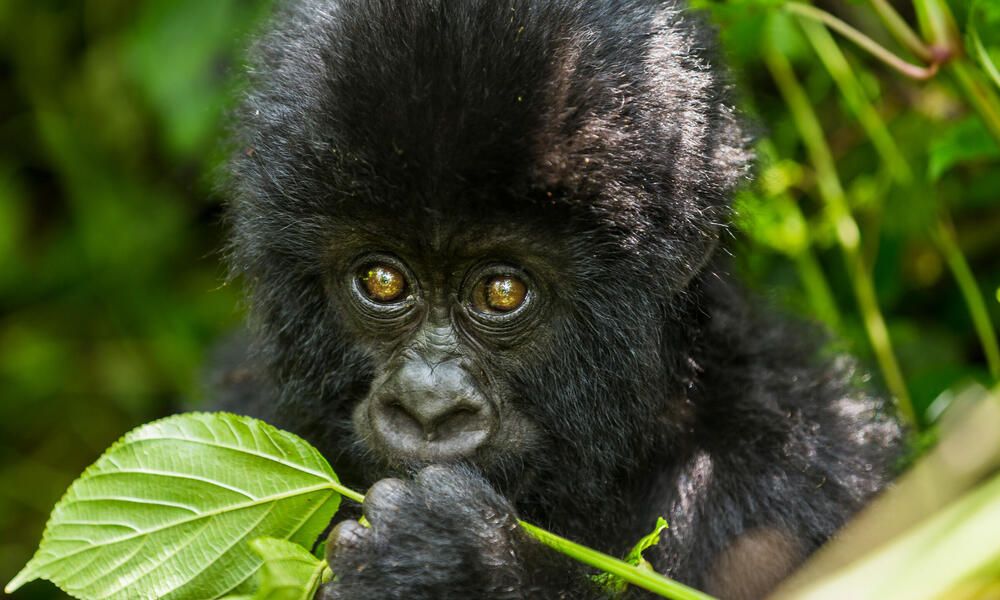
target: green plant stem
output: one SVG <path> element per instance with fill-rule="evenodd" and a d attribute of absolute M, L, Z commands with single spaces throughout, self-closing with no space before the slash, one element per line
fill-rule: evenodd
<path fill-rule="evenodd" d="M 784 99 L 790 109 L 794 121 L 806 148 L 816 173 L 819 192 L 824 201 L 840 247 L 869 339 L 888 388 L 895 398 L 898 411 L 903 419 L 918 432 L 919 423 L 894 352 L 885 322 L 878 304 L 873 282 L 860 252 L 860 233 L 856 222 L 850 212 L 843 189 L 821 127 L 806 95 L 786 58 L 769 45 L 765 43 L 764 56 L 765 62 L 775 80 Z"/>
<path fill-rule="evenodd" d="M 912 171 L 889 132 L 877 111 L 871 103 L 843 53 L 828 30 L 819 22 L 801 19 L 800 24 L 821 61 L 835 83 L 850 110 L 857 118 L 883 161 L 889 168 L 894 179 L 899 183 L 905 185 L 912 181 Z"/>
<path fill-rule="evenodd" d="M 895 38 L 899 42 L 921 59 L 928 62 L 933 60 L 932 51 L 891 5 L 887 0 L 870 0 L 870 3 L 886 27 Z"/>
<path fill-rule="evenodd" d="M 942 59 L 951 56 L 958 56 L 962 54 L 963 48 L 961 36 L 955 23 L 954 18 L 945 0 L 914 0 L 913 4 L 924 39 L 930 39 L 933 48 L 943 55 Z M 939 58 L 938 62 L 943 62 Z"/>
<path fill-rule="evenodd" d="M 997 88 L 1000 88 L 1000 71 L 990 57 L 987 50 L 983 44 L 980 36 L 976 27 L 970 27 L 969 34 L 979 62 L 982 67 Z"/>
<path fill-rule="evenodd" d="M 654 571 L 637 567 L 587 547 L 573 542 L 524 521 L 519 521 L 522 528 L 542 543 L 578 561 L 616 575 L 636 586 L 673 600 L 711 600 L 713 597 L 658 574 Z"/>
<path fill-rule="evenodd" d="M 833 330 L 839 330 L 841 318 L 831 290 L 820 265 L 811 247 L 807 246 L 801 251 L 795 254 L 794 261 L 797 273 L 804 287 L 816 314 L 820 320 Z"/>
<path fill-rule="evenodd" d="M 976 68 L 963 58 L 951 62 L 949 70 L 954 76 L 956 80 L 979 114 L 993 137 L 1000 143 L 1000 98 L 994 90 L 986 85 L 977 77 Z"/>
<path fill-rule="evenodd" d="M 330 488 L 343 496 L 360 504 L 364 503 L 364 495 L 349 488 L 337 482 L 330 483 Z"/>
<path fill-rule="evenodd" d="M 519 520 L 519 525 L 534 538 L 553 549 L 578 561 L 618 576 L 633 585 L 673 600 L 716 600 L 711 596 L 647 569 L 642 569 L 618 559 L 561 537 L 529 523 Z M 362 504 L 365 496 L 336 482 L 332 482 L 329 487 L 343 496 Z"/>
<path fill-rule="evenodd" d="M 915 65 L 902 59 L 850 25 L 831 14 L 815 7 L 797 2 L 789 2 L 784 5 L 785 10 L 799 16 L 821 22 L 850 40 L 889 66 L 903 74 L 914 79 L 923 80 L 930 79 L 937 73 L 938 63 L 934 62 L 927 66 Z"/>
<path fill-rule="evenodd" d="M 965 301 L 984 352 L 990 374 L 994 381 L 1000 381 L 1000 345 L 987 308 L 985 299 L 979 287 L 964 255 L 958 245 L 952 225 L 944 220 L 940 220 L 934 232 L 934 239 L 959 287 Z"/>

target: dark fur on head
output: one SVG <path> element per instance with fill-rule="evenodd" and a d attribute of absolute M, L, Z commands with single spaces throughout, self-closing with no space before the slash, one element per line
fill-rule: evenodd
<path fill-rule="evenodd" d="M 708 28 L 675 1 L 303 0 L 287 3 L 251 55 L 249 91 L 238 115 L 230 180 L 231 268 L 249 283 L 257 352 L 263 371 L 239 407 L 301 433 L 321 448 L 350 482 L 365 486 L 394 467 L 369 453 L 350 428 L 349 407 L 366 392 L 377 367 L 364 344 L 349 333 L 327 290 L 326 255 L 355 230 L 390 222 L 417 244 L 447 223 L 506 223 L 560 258 L 567 290 L 541 340 L 524 346 L 531 360 L 515 363 L 502 384 L 518 389 L 524 411 L 543 433 L 540 443 L 481 466 L 489 479 L 513 500 L 522 517 L 617 554 L 664 515 L 671 523 L 653 563 L 666 574 L 725 593 L 733 591 L 719 565 L 768 547 L 781 575 L 832 534 L 883 482 L 899 431 L 879 401 L 855 389 L 849 362 L 817 357 L 818 336 L 802 325 L 760 317 L 731 282 L 717 248 L 729 218 L 731 191 L 746 179 L 750 156 Z"/>

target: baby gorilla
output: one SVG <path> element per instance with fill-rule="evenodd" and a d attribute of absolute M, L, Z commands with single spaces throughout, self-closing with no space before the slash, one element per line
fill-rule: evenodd
<path fill-rule="evenodd" d="M 746 178 L 751 157 L 706 27 L 674 0 L 564 0 L 299 0 L 283 6 L 251 55 L 248 92 L 238 115 L 230 177 L 233 270 L 249 282 L 254 328 L 251 359 L 227 378 L 226 405 L 298 432 L 322 450 L 348 484 L 369 490 L 364 507 L 371 529 L 344 520 L 331 533 L 328 552 L 337 580 L 321 591 L 325 598 L 602 598 L 586 569 L 532 541 L 516 524 L 519 517 L 618 556 L 664 516 L 671 526 L 646 557 L 666 575 L 729 599 L 763 595 L 822 543 L 883 484 L 900 435 L 883 402 L 855 388 L 850 361 L 816 357 L 821 336 L 803 326 L 758 315 L 729 277 L 718 243 L 726 233 L 731 193 Z"/>

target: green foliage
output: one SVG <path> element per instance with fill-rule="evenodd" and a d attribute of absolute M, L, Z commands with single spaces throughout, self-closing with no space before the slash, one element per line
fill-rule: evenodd
<path fill-rule="evenodd" d="M 51 507 L 75 476 L 125 430 L 192 404 L 203 396 L 204 368 L 214 343 L 239 326 L 243 316 L 237 288 L 227 285 L 219 257 L 222 235 L 218 197 L 207 174 L 216 167 L 224 111 L 236 96 L 231 79 L 238 66 L 237 52 L 271 0 L 228 0 L 196 2 L 110 0 L 65 3 L 6 0 L 0 3 L 0 577 L 7 579 L 27 560 Z M 18 595 L 24 599 L 62 597 L 53 586 L 32 585 Z M 157 89 L 173 86 L 176 96 L 153 99 Z"/>
<path fill-rule="evenodd" d="M 317 558 L 300 546 L 286 540 L 271 538 L 260 538 L 250 542 L 251 548 L 265 560 L 260 572 L 260 581 L 258 591 L 252 596 L 252 600 L 312 600 L 321 583 L 328 579 L 329 571 L 325 562 Z"/>
<path fill-rule="evenodd" d="M 757 145 L 762 162 L 755 184 L 741 194 L 737 204 L 737 224 L 742 234 L 735 256 L 753 286 L 792 310 L 827 324 L 844 343 L 840 347 L 866 359 L 873 368 L 876 387 L 886 386 L 885 371 L 894 356 L 901 378 L 888 382 L 896 396 L 909 395 L 920 427 L 933 427 L 940 412 L 927 413 L 932 403 L 948 399 L 948 392 L 974 380 L 988 385 L 999 376 L 993 358 L 1000 307 L 988 298 L 1000 277 L 1000 148 L 993 119 L 1000 104 L 993 100 L 999 87 L 991 68 L 1000 45 L 996 3 L 985 0 L 958 0 L 945 6 L 937 0 L 916 0 L 928 33 L 948 42 L 951 8 L 964 31 L 966 48 L 954 50 L 957 57 L 966 51 L 978 65 L 956 58 L 926 82 L 910 80 L 826 24 L 781 10 L 784 3 L 740 0 L 729 2 L 695 2 L 709 11 L 720 29 L 725 55 L 734 64 L 743 103 L 764 132 Z M 903 30 L 879 11 L 888 3 L 871 1 L 839 5 L 834 16 L 914 65 L 923 61 Z M 798 120 L 767 61 L 768 55 L 789 66 L 778 71 L 789 89 L 801 89 Z M 836 207 L 838 190 L 845 196 L 853 231 L 842 230 L 844 211 Z M 916 22 L 900 17 L 902 27 L 916 28 Z M 857 252 L 843 245 L 857 237 Z M 880 317 L 885 330 L 870 327 Z M 911 3 L 892 3 L 900 10 Z"/>
<path fill-rule="evenodd" d="M 646 561 L 642 555 L 644 551 L 658 544 L 662 531 L 668 528 L 668 524 L 662 517 L 658 517 L 654 530 L 639 540 L 633 548 L 629 552 L 624 559 L 627 563 L 645 568 L 652 568 L 652 565 Z"/>
<path fill-rule="evenodd" d="M 980 118 L 971 115 L 946 129 L 930 143 L 928 149 L 929 153 L 928 176 L 931 181 L 938 181 L 943 174 L 956 165 L 994 161 L 1000 157 L 1000 146 L 984 127 Z"/>
<path fill-rule="evenodd" d="M 288 598 L 285 580 L 299 575 L 303 554 L 313 568 L 318 560 L 303 549 L 294 555 L 279 540 L 309 547 L 326 527 L 339 505 L 340 495 L 333 490 L 338 479 L 320 453 L 298 437 L 254 419 L 219 413 L 182 415 L 157 421 L 132 431 L 115 444 L 72 485 L 52 513 L 37 554 L 7 586 L 8 594 L 35 578 L 46 578 L 77 598 L 211 598 L 248 590 L 263 562 L 267 598 Z M 246 541 L 261 537 L 279 538 L 256 542 L 254 553 Z"/>
<path fill-rule="evenodd" d="M 660 533 L 669 526 L 663 517 L 659 517 L 653 530 L 648 534 L 640 539 L 627 554 L 623 560 L 630 565 L 653 571 L 653 566 L 642 556 L 643 551 L 658 544 L 660 540 Z M 627 588 L 628 582 L 619 576 L 608 573 L 603 573 L 594 577 L 594 581 L 615 596 L 623 594 Z"/>

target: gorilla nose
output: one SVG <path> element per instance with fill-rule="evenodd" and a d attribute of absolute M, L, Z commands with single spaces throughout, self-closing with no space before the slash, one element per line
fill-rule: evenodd
<path fill-rule="evenodd" d="M 441 399 L 429 401 L 416 401 L 411 397 L 382 399 L 373 416 L 375 428 L 390 449 L 405 456 L 431 461 L 462 457 L 470 454 L 485 441 L 489 428 L 485 407 L 465 400 L 454 401 Z"/>
<path fill-rule="evenodd" d="M 391 453 L 404 457 L 432 462 L 460 458 L 470 455 L 487 439 L 492 428 L 492 409 L 460 368 L 440 365 L 431 372 L 404 368 L 399 377 L 383 386 L 371 401 L 370 414 L 374 431 Z"/>

